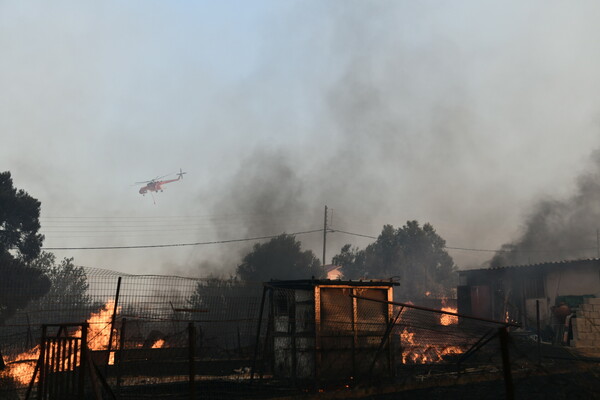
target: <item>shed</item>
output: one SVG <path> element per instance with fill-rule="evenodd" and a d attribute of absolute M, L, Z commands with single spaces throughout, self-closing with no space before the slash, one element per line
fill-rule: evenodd
<path fill-rule="evenodd" d="M 525 327 L 534 328 L 537 323 L 537 306 L 539 303 L 540 321 L 542 327 L 556 328 L 557 323 L 553 309 L 564 302 L 572 309 L 578 309 L 590 298 L 600 297 L 600 259 L 576 260 L 459 271 L 458 308 L 459 313 L 500 320 L 512 320 L 520 323 Z"/>
<path fill-rule="evenodd" d="M 339 381 L 357 378 L 372 374 L 381 377 L 392 377 L 394 368 L 392 345 L 384 340 L 386 329 L 392 317 L 392 305 L 360 299 L 352 296 L 393 302 L 393 288 L 397 282 L 379 280 L 361 281 L 321 280 L 295 280 L 293 281 L 272 281 L 265 284 L 265 290 L 269 295 L 271 307 L 269 314 L 269 322 L 272 369 L 275 377 L 296 380 Z"/>

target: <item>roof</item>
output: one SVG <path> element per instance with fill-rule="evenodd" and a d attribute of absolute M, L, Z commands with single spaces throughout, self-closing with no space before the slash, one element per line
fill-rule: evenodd
<path fill-rule="evenodd" d="M 325 270 L 326 273 L 328 273 L 335 270 L 341 269 L 342 267 L 341 265 L 329 264 L 323 266 Z"/>
<path fill-rule="evenodd" d="M 306 290 L 314 288 L 316 286 L 341 286 L 364 287 L 385 286 L 390 287 L 399 285 L 398 281 L 388 280 L 341 280 L 337 279 L 333 280 L 329 279 L 307 279 L 303 280 L 272 280 L 263 284 L 266 286 L 285 289 L 301 289 Z"/>
<path fill-rule="evenodd" d="M 459 271 L 459 273 L 465 273 L 487 271 L 511 270 L 522 269 L 535 269 L 558 268 L 572 267 L 579 266 L 583 266 L 587 264 L 598 264 L 600 267 L 600 258 L 589 258 L 591 259 L 568 260 L 564 260 L 560 261 L 518 265 L 504 266 L 489 268 L 481 268 L 477 269 L 463 270 Z"/>

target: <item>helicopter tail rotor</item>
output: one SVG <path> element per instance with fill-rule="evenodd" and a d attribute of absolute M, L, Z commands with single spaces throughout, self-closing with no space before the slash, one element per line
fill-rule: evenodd
<path fill-rule="evenodd" d="M 180 167 L 180 172 L 178 173 L 177 174 L 179 178 L 179 179 L 183 179 L 183 175 L 187 173 L 188 172 L 183 172 L 181 168 Z"/>

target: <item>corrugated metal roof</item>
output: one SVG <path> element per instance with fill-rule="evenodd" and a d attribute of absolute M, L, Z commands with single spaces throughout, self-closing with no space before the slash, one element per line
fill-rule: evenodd
<path fill-rule="evenodd" d="M 335 280 L 327 279 L 307 279 L 303 280 L 273 280 L 263 283 L 267 286 L 282 288 L 309 288 L 317 286 L 338 286 L 338 285 L 359 287 L 380 286 L 397 286 L 400 284 L 396 281 L 390 280 L 379 280 L 375 279 L 371 280 L 343 280 L 333 279 Z"/>
<path fill-rule="evenodd" d="M 513 265 L 497 267 L 489 268 L 484 268 L 465 270 L 460 270 L 459 273 L 475 271 L 503 270 L 509 269 L 530 268 L 541 268 L 557 266 L 569 266 L 575 264 L 587 263 L 596 261 L 600 263 L 600 258 L 590 258 L 588 259 L 568 260 L 564 260 L 551 262 L 547 262 L 532 264 Z"/>

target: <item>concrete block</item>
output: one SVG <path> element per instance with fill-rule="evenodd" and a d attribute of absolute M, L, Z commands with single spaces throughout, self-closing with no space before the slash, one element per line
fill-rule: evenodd
<path fill-rule="evenodd" d="M 579 339 L 571 342 L 573 347 L 582 348 L 580 347 L 585 347 L 584 345 L 584 341 Z"/>
<path fill-rule="evenodd" d="M 581 347 L 593 347 L 593 343 L 591 341 L 587 340 L 577 340 L 576 343 L 576 347 L 580 348 Z"/>
<path fill-rule="evenodd" d="M 584 304 L 587 304 L 600 305 L 600 298 L 585 298 L 584 300 Z"/>
<path fill-rule="evenodd" d="M 588 311 L 580 310 L 576 312 L 576 314 L 578 318 L 587 318 L 588 316 Z"/>
<path fill-rule="evenodd" d="M 588 311 L 593 311 L 593 305 L 591 304 L 582 304 L 581 306 L 581 310 L 585 312 Z"/>

